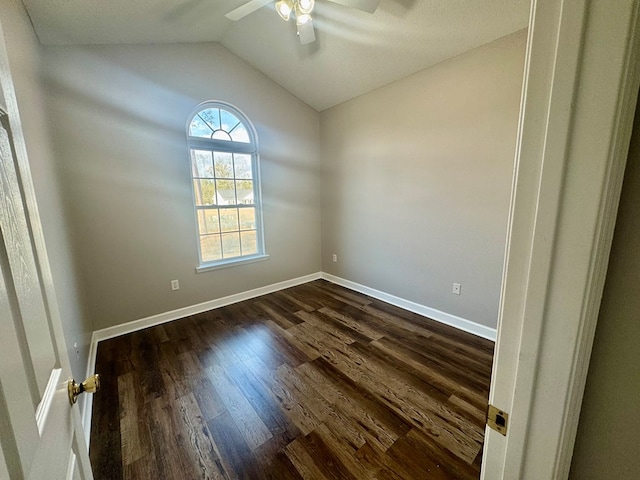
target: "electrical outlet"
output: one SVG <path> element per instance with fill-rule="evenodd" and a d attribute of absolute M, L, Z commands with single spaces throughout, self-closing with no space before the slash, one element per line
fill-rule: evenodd
<path fill-rule="evenodd" d="M 180 286 L 179 285 L 179 281 L 177 280 L 172 280 L 171 283 L 171 290 L 174 291 L 179 290 Z"/>
<path fill-rule="evenodd" d="M 336 253 L 335 252 L 332 256 L 332 261 L 335 263 L 337 263 L 338 259 L 338 257 Z"/>
<path fill-rule="evenodd" d="M 461 293 L 461 284 L 459 283 L 453 283 L 452 293 L 456 295 L 460 295 Z"/>

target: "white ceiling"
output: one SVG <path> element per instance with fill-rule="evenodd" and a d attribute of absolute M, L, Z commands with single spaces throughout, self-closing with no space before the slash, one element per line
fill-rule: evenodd
<path fill-rule="evenodd" d="M 383 0 L 373 15 L 332 3 L 328 0 L 316 0 L 314 19 L 317 41 L 309 45 L 299 45 L 293 20 L 287 23 L 278 17 L 271 3 L 237 22 L 226 19 L 225 14 L 246 1 L 238 0 L 23 0 L 41 42 L 48 45 L 201 42 L 218 42 L 315 109 L 321 111 L 523 28 L 527 25 L 530 0 Z"/>

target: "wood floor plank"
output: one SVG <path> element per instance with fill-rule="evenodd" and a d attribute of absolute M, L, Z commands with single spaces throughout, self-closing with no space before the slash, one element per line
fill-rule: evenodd
<path fill-rule="evenodd" d="M 467 462 L 473 461 L 481 445 L 482 433 L 478 432 L 472 425 L 449 412 L 443 412 L 443 407 L 429 399 L 427 395 L 422 395 L 409 385 L 385 374 L 386 372 L 377 364 L 368 360 L 361 355 L 345 347 L 326 352 L 323 357 L 342 370 L 353 380 L 362 384 L 381 398 L 387 405 L 416 426 L 425 430 L 435 437 Z M 443 418 L 445 416 L 448 421 L 454 421 L 456 425 L 449 425 Z M 384 383 L 379 382 L 378 378 L 386 378 Z"/>
<path fill-rule="evenodd" d="M 439 480 L 452 479 L 477 480 L 480 474 L 485 414 L 489 389 L 493 343 L 323 280 L 318 280 L 99 343 L 96 367 L 104 387 L 94 400 L 90 456 L 97 480 L 144 479 L 189 480 L 198 478 L 268 480 Z"/>
<path fill-rule="evenodd" d="M 376 418 L 375 414 L 368 412 L 365 405 L 357 400 L 341 389 L 330 379 L 322 374 L 316 366 L 316 362 L 312 362 L 298 367 L 298 371 L 305 375 L 307 380 L 330 404 L 335 405 L 336 409 L 340 411 L 357 423 L 364 440 L 370 442 L 375 445 L 383 451 L 385 451 L 397 440 L 398 435 L 394 433 L 392 429 L 387 428 L 381 421 Z"/>
<path fill-rule="evenodd" d="M 285 450 L 286 454 L 301 476 L 305 480 L 327 480 L 327 478 L 322 472 L 304 446 L 302 440 L 297 439 L 286 446 Z"/>
<path fill-rule="evenodd" d="M 151 455 L 146 455 L 131 463 L 124 466 L 123 473 L 123 479 L 128 480 L 151 480 L 161 478 L 157 470 L 156 460 L 152 453 Z"/>
<path fill-rule="evenodd" d="M 438 390 L 444 395 L 450 395 L 466 388 L 464 381 L 457 381 L 447 374 L 447 371 L 432 364 L 425 357 L 414 351 L 396 343 L 391 343 L 383 339 L 370 343 L 371 347 L 380 350 L 379 356 L 388 360 L 391 364 L 398 365 L 403 365 L 411 369 L 428 385 Z M 465 397 L 472 395 L 481 403 L 486 403 L 486 398 L 476 393 L 470 392 L 465 395 Z"/>
<path fill-rule="evenodd" d="M 305 435 L 311 432 L 321 424 L 322 420 L 317 417 L 309 406 L 301 402 L 301 398 L 294 392 L 290 390 L 286 384 L 278 379 L 274 379 L 271 385 L 271 389 L 280 406 L 286 413 L 299 430 Z"/>
<path fill-rule="evenodd" d="M 109 393 L 110 398 L 106 402 L 101 402 L 96 398 L 98 405 L 93 412 L 91 424 L 91 439 L 90 458 L 93 468 L 100 471 L 102 476 L 106 480 L 114 480 L 123 478 L 123 466 L 121 452 L 120 412 L 118 380 L 119 348 L 121 344 L 128 345 L 128 338 L 123 340 L 117 339 L 110 339 L 100 343 L 97 354 L 95 371 L 101 373 L 101 391 Z"/>
<path fill-rule="evenodd" d="M 162 467 L 162 477 L 179 479 L 202 478 L 200 461 L 201 453 L 194 450 L 191 438 L 194 433 L 194 427 L 185 411 L 180 399 L 171 399 L 159 398 L 150 402 L 154 411 L 153 418 L 154 450 L 156 460 Z M 212 474 L 212 478 L 221 478 Z M 217 467 L 214 460 L 212 467 Z"/>
<path fill-rule="evenodd" d="M 398 462 L 390 455 L 386 452 L 381 451 L 369 443 L 366 443 L 355 453 L 360 462 L 368 464 L 377 467 L 377 472 L 372 478 L 380 480 L 411 480 L 421 477 L 416 477 L 416 472 L 405 469 L 404 465 Z M 415 454 L 418 452 L 412 452 Z"/>
<path fill-rule="evenodd" d="M 315 286 L 329 296 L 345 304 L 360 308 L 371 304 L 372 300 L 371 298 L 365 295 L 353 292 L 349 290 L 326 281 L 318 281 Z"/>
<path fill-rule="evenodd" d="M 122 462 L 125 467 L 140 459 L 144 454 L 138 427 L 138 403 L 136 403 L 136 385 L 132 372 L 118 377 L 118 385 L 120 412 L 120 429 L 122 441 L 121 445 L 122 457 Z"/>
<path fill-rule="evenodd" d="M 291 300 L 281 293 L 281 291 L 278 291 L 271 294 L 262 297 L 260 300 L 265 302 L 273 306 L 282 312 L 289 316 L 293 314 L 301 309 L 298 303 Z M 295 322 L 295 319 L 292 320 Z"/>
<path fill-rule="evenodd" d="M 377 469 L 373 465 L 359 461 L 356 457 L 357 448 L 353 445 L 343 441 L 344 437 L 335 433 L 327 424 L 323 424 L 314 431 L 329 449 L 334 457 L 339 461 L 350 474 L 357 479 L 371 478 L 377 473 Z"/>
<path fill-rule="evenodd" d="M 356 341 L 363 343 L 368 343 L 383 337 L 383 335 L 376 331 L 367 327 L 361 323 L 355 321 L 349 317 L 333 310 L 329 308 L 322 308 L 315 313 L 326 323 L 344 332 Z"/>
<path fill-rule="evenodd" d="M 251 372 L 245 365 L 234 365 L 228 372 L 235 383 L 268 429 L 272 436 L 278 436 L 293 441 L 300 433 L 293 423 L 291 422 L 278 406 L 270 390 L 266 389 L 263 385 Z"/>
<path fill-rule="evenodd" d="M 457 329 L 415 313 L 376 299 L 372 299 L 371 305 L 379 310 L 383 311 L 404 319 L 417 325 L 425 329 L 431 333 L 437 333 L 455 342 L 459 346 L 468 346 L 473 348 L 479 355 L 486 352 L 491 358 L 493 354 L 494 342 L 481 337 L 469 334 L 461 330 Z"/>
<path fill-rule="evenodd" d="M 248 445 L 253 449 L 258 447 L 273 435 L 262 421 L 247 399 L 239 388 L 228 375 L 226 371 L 220 366 L 211 366 L 207 371 L 213 384 L 219 395 L 225 405 L 228 412 L 235 422 L 241 434 Z"/>
<path fill-rule="evenodd" d="M 360 429 L 358 424 L 351 418 L 349 414 L 336 406 L 330 409 L 329 415 L 325 419 L 323 423 L 329 428 L 334 436 L 340 440 L 339 444 L 344 444 L 355 451 L 361 447 L 366 443 L 366 438 L 364 432 Z"/>
<path fill-rule="evenodd" d="M 435 461 L 428 455 L 416 455 L 412 454 L 415 450 L 407 439 L 403 436 L 387 453 L 388 456 L 395 460 L 396 464 L 402 465 L 404 470 L 414 477 L 407 478 L 421 478 L 437 480 L 448 480 L 458 478 L 451 475 L 439 466 L 441 465 Z"/>
<path fill-rule="evenodd" d="M 485 408 L 480 409 L 456 395 L 454 393 L 444 405 L 451 410 L 473 422 L 479 429 L 484 429 L 487 413 Z"/>
<path fill-rule="evenodd" d="M 369 363 L 375 364 L 379 368 L 387 372 L 386 374 L 402 381 L 422 392 L 429 397 L 437 400 L 443 402 L 447 401 L 450 396 L 451 392 L 447 390 L 444 391 L 431 381 L 424 382 L 425 368 L 418 368 L 416 365 L 404 362 L 404 358 L 396 355 L 390 355 L 378 347 L 379 343 L 373 342 L 366 344 L 356 343 L 352 344 L 351 349 L 356 353 L 367 359 Z"/>
<path fill-rule="evenodd" d="M 276 374 L 277 378 L 282 382 L 282 386 L 288 390 L 296 401 L 307 409 L 321 422 L 330 414 L 331 408 L 327 403 L 323 401 L 317 391 L 311 385 L 306 382 L 288 365 L 283 365 L 277 369 Z"/>
<path fill-rule="evenodd" d="M 431 332 L 425 331 L 424 327 L 407 320 L 402 317 L 388 313 L 371 305 L 364 305 L 361 310 L 368 315 L 388 325 L 392 325 L 408 332 L 415 333 L 428 338 L 431 336 Z"/>
<path fill-rule="evenodd" d="M 435 463 L 437 469 L 446 473 L 445 478 L 450 478 L 463 479 L 475 474 L 476 470 L 472 462 L 465 463 L 459 462 L 457 457 L 452 452 L 442 448 L 428 436 L 418 429 L 412 429 L 405 438 L 409 445 L 408 449 L 414 449 L 424 451 L 424 455 L 415 458 L 415 462 L 420 462 L 424 465 L 431 465 L 431 470 L 433 470 L 432 465 Z M 481 454 L 479 450 L 476 455 Z"/>
<path fill-rule="evenodd" d="M 373 427 L 364 421 L 362 426 L 372 432 L 376 432 L 379 428 L 398 438 L 404 435 L 413 428 L 410 422 L 398 414 L 391 408 L 383 400 L 368 389 L 366 385 L 358 383 L 341 370 L 326 359 L 322 358 L 313 362 L 313 364 L 326 378 L 331 380 L 339 389 L 352 399 L 366 412 L 374 419 Z"/>
<path fill-rule="evenodd" d="M 212 433 L 217 449 L 220 453 L 228 478 L 235 479 L 259 479 L 261 476 L 251 451 L 237 425 L 237 424 L 228 412 L 208 422 L 208 428 Z"/>
<path fill-rule="evenodd" d="M 296 295 L 294 287 L 293 289 L 283 290 L 277 293 L 278 295 L 284 298 L 291 303 L 297 305 L 299 311 L 301 309 L 305 311 L 310 312 L 314 311 L 321 305 L 317 303 L 315 305 L 311 305 L 315 302 L 310 301 L 306 298 Z"/>
<path fill-rule="evenodd" d="M 177 399 L 189 391 L 191 379 L 189 378 L 188 373 L 183 364 L 180 360 L 180 356 L 175 349 L 175 343 L 171 342 L 164 342 L 159 347 L 160 353 L 158 357 L 158 364 L 156 368 L 160 373 L 164 387 L 164 395 L 168 398 Z M 136 367 L 135 372 L 140 372 Z"/>
<path fill-rule="evenodd" d="M 200 409 L 204 420 L 208 421 L 225 412 L 226 409 L 222 400 L 208 377 L 204 376 L 199 376 L 191 382 L 192 392 Z"/>
<path fill-rule="evenodd" d="M 249 349 L 253 354 L 250 359 L 258 358 L 271 369 L 274 370 L 284 363 L 291 363 L 288 352 L 294 348 L 289 345 L 287 350 L 267 326 L 262 324 L 243 326 L 248 335 L 245 342 L 245 347 Z M 301 362 L 293 362 L 298 364 Z"/>
<path fill-rule="evenodd" d="M 293 354 L 292 357 L 297 357 L 297 360 L 294 366 L 297 366 L 308 361 L 320 357 L 320 351 L 314 345 L 317 341 L 305 339 L 300 340 L 299 336 L 288 330 L 282 328 L 269 319 L 264 324 L 270 329 L 274 339 L 282 344 L 286 344 L 289 345 L 291 353 L 298 352 L 297 354 Z"/>
<path fill-rule="evenodd" d="M 211 436 L 197 404 L 192 394 L 188 394 L 178 399 L 178 410 L 180 414 L 185 435 L 187 441 L 189 446 L 187 450 L 190 454 L 192 460 L 191 465 L 195 468 L 198 473 L 198 478 L 218 479 L 222 480 L 225 476 L 223 472 L 218 469 L 219 460 L 219 455 L 214 449 Z"/>
<path fill-rule="evenodd" d="M 292 314 L 282 309 L 276 304 L 267 299 L 263 299 L 255 303 L 256 308 L 261 309 L 266 315 L 269 318 L 283 329 L 287 329 L 300 323 Z"/>
<path fill-rule="evenodd" d="M 274 435 L 274 436 L 262 445 L 252 452 L 263 479 L 266 480 L 302 480 L 302 476 L 286 454 L 285 447 L 296 439 L 291 437 L 286 433 Z"/>
<path fill-rule="evenodd" d="M 302 442 L 312 458 L 314 463 L 322 472 L 323 476 L 332 480 L 358 480 L 360 479 L 346 467 L 343 462 L 331 449 L 325 441 L 326 436 L 321 436 L 317 429 L 304 436 L 299 438 Z M 318 429 L 323 428 L 320 425 Z"/>
<path fill-rule="evenodd" d="M 161 372 L 156 367 L 160 360 L 160 349 L 158 344 L 154 343 L 153 337 L 147 329 L 135 332 L 131 334 L 131 360 L 133 369 L 137 372 L 137 377 L 146 400 L 161 397 L 165 392 L 165 386 Z"/>
<path fill-rule="evenodd" d="M 403 341 L 392 338 L 386 337 L 377 341 L 374 345 L 387 347 L 390 351 L 389 353 L 397 358 L 401 354 L 406 358 L 412 359 L 426 367 L 428 367 L 437 372 L 442 378 L 451 380 L 459 385 L 476 392 L 482 396 L 482 402 L 484 402 L 488 389 L 490 378 L 490 373 L 485 373 L 480 377 L 478 373 L 470 372 L 463 368 L 456 368 L 444 358 L 439 355 L 435 355 L 429 350 L 413 341 L 415 339 L 408 339 Z"/>
<path fill-rule="evenodd" d="M 357 339 L 358 335 L 350 334 L 350 332 L 338 327 L 329 322 L 325 321 L 313 312 L 300 311 L 293 314 L 304 322 L 303 326 L 308 324 L 321 331 L 325 335 L 341 343 L 346 344 L 354 343 Z M 302 329 L 304 327 L 298 327 Z"/>
<path fill-rule="evenodd" d="M 483 430 L 447 408 L 445 405 L 415 389 L 409 382 L 405 382 L 396 376 L 384 375 L 384 367 L 377 362 L 369 361 L 358 352 L 352 352 L 345 348 L 347 355 L 353 363 L 361 366 L 363 374 L 360 378 L 368 383 L 370 389 L 376 392 L 400 413 L 404 414 L 412 422 L 421 429 L 435 438 L 453 452 L 469 463 L 473 461 L 482 444 Z M 374 382 L 376 376 L 387 377 L 384 384 Z"/>

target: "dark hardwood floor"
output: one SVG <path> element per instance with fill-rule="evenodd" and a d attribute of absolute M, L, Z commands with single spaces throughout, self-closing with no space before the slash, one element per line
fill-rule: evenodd
<path fill-rule="evenodd" d="M 493 349 L 493 343 L 341 287 L 320 280 L 99 343 L 96 370 L 101 376 L 102 390 L 94 397 L 90 455 L 96 479 L 338 479 L 478 479 Z"/>

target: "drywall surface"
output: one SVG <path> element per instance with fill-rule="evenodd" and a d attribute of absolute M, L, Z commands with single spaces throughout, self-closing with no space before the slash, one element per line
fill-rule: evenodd
<path fill-rule="evenodd" d="M 62 167 L 65 197 L 68 202 L 75 249 L 86 288 L 86 300 L 96 330 L 320 271 L 319 117 L 315 111 L 216 43 L 191 44 L 45 47 L 45 57 L 51 114 L 54 125 L 57 159 Z M 260 149 L 266 251 L 271 257 L 265 261 L 196 274 L 198 260 L 196 230 L 186 138 L 186 122 L 194 107 L 206 100 L 226 101 L 243 111 L 256 127 Z M 170 280 L 179 279 L 181 290 L 171 291 Z"/>
<path fill-rule="evenodd" d="M 640 478 L 640 409 L 638 405 L 640 394 L 640 299 L 638 292 L 640 276 L 640 110 L 637 110 L 628 159 L 606 280 L 591 358 L 570 474 L 570 479 L 581 480 L 629 479 Z"/>
<path fill-rule="evenodd" d="M 49 125 L 45 111 L 45 97 L 41 76 L 41 48 L 22 4 L 19 0 L 10 0 L 3 3 L 0 15 L 26 145 L 46 247 L 56 292 L 57 300 L 73 372 L 76 378 L 84 378 L 92 326 L 85 313 L 67 226 L 60 189 L 59 174 L 52 150 Z M 73 345 L 77 341 L 79 352 L 77 356 Z"/>
<path fill-rule="evenodd" d="M 322 256 L 323 271 L 492 328 L 496 328 L 508 214 L 526 41 L 526 32 L 520 31 L 321 113 L 321 156 L 323 165 Z M 452 283 L 461 283 L 461 295 L 452 295 Z M 333 262 L 332 253 L 337 253 L 338 262 Z"/>

